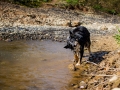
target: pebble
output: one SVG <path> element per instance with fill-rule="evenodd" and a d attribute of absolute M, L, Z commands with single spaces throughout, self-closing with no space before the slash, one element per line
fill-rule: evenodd
<path fill-rule="evenodd" d="M 120 90 L 120 88 L 114 88 L 111 90 Z"/>
<path fill-rule="evenodd" d="M 62 26 L 45 26 L 31 25 L 32 26 L 26 25 L 22 25 L 20 26 L 13 26 L 1 27 L 0 30 L 0 34 L 1 40 L 4 39 L 6 40 L 8 36 L 9 37 L 13 38 L 13 40 L 20 39 L 20 38 L 24 39 L 28 38 L 26 39 L 31 39 L 31 36 L 33 40 L 40 39 L 51 39 L 51 37 L 54 38 L 55 41 L 61 41 L 59 42 L 64 41 L 65 41 L 67 37 L 69 34 L 69 30 L 75 28 L 73 27 L 74 28 Z M 115 32 L 113 31 L 114 32 L 109 32 L 109 30 L 107 31 L 95 30 L 88 28 L 91 34 L 91 36 L 96 35 L 103 35 L 105 32 L 106 36 L 108 34 L 112 34 Z M 39 37 L 44 37 L 42 38 L 37 38 Z"/>
<path fill-rule="evenodd" d="M 79 88 L 79 85 L 74 85 L 73 88 Z"/>
<path fill-rule="evenodd" d="M 117 53 L 120 55 L 120 49 L 116 51 L 118 52 Z"/>
<path fill-rule="evenodd" d="M 109 82 L 113 82 L 117 80 L 118 78 L 117 74 L 116 76 L 115 74 L 113 77 L 109 79 Z"/>
<path fill-rule="evenodd" d="M 87 84 L 83 81 L 82 80 L 79 84 L 79 86 L 81 89 L 85 89 L 87 86 Z"/>
<path fill-rule="evenodd" d="M 66 40 L 66 39 L 68 35 L 69 26 L 68 28 L 64 27 L 50 26 L 46 27 L 48 26 L 37 26 L 34 25 L 30 26 L 28 28 L 28 26 L 12 27 L 6 27 L 0 28 L 0 35 L 1 41 L 2 39 L 6 41 L 10 41 L 11 40 L 7 38 L 9 37 L 14 39 L 12 40 L 21 39 L 30 39 L 34 40 L 38 39 L 42 40 L 40 39 L 50 39 L 54 38 L 55 41 L 61 41 L 59 42 Z M 64 28 L 64 33 L 63 31 Z M 33 28 L 35 29 L 32 29 Z"/>

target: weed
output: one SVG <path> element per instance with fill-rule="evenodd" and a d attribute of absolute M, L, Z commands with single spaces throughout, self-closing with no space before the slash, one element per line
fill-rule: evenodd
<path fill-rule="evenodd" d="M 120 29 L 118 29 L 119 34 L 118 32 L 118 34 L 115 34 L 114 38 L 116 39 L 119 44 L 120 44 Z"/>

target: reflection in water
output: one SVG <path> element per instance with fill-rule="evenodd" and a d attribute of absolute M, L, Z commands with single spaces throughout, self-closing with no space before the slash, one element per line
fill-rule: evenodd
<path fill-rule="evenodd" d="M 71 51 L 67 50 L 66 50 L 63 48 L 65 44 L 63 43 L 48 41 L 20 41 L 6 42 L 0 41 L 0 89 L 3 90 L 65 90 L 70 80 L 71 76 L 69 69 L 67 68 L 69 63 L 71 63 L 72 54 Z"/>

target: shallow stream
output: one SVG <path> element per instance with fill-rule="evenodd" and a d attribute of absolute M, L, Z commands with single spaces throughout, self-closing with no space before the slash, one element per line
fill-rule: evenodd
<path fill-rule="evenodd" d="M 8 42 L 0 41 L 0 90 L 66 90 L 68 87 L 68 85 L 72 78 L 72 74 L 70 70 L 68 69 L 68 65 L 73 62 L 72 61 L 73 55 L 71 51 L 63 48 L 66 43 L 62 42 L 63 43 L 57 42 L 49 41 L 41 41 L 33 40 L 35 41 L 29 40 L 31 41 L 18 41 Z"/>

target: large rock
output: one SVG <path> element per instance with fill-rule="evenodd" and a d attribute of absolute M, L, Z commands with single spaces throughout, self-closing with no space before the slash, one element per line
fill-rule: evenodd
<path fill-rule="evenodd" d="M 73 27 L 76 27 L 81 25 L 82 23 L 79 21 L 72 21 L 71 23 Z"/>

